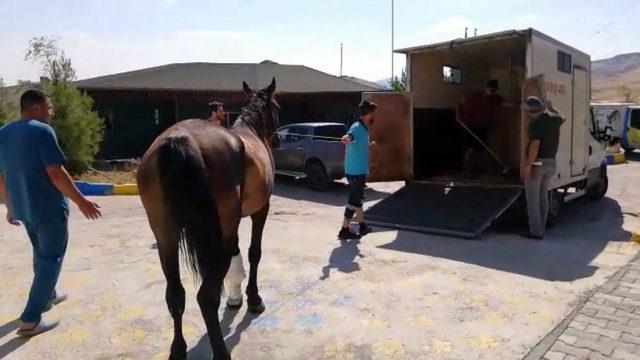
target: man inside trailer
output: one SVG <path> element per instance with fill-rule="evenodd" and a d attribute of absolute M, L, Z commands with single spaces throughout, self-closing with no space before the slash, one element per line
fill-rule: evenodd
<path fill-rule="evenodd" d="M 459 118 L 462 123 L 466 125 L 467 129 L 462 129 L 463 133 L 466 151 L 464 155 L 463 164 L 463 174 L 470 176 L 474 171 L 479 156 L 487 145 L 490 133 L 498 115 L 501 107 L 518 107 L 514 103 L 505 99 L 497 93 L 499 85 L 497 80 L 493 79 L 486 82 L 484 93 L 476 91 L 466 95 L 464 100 L 459 106 Z"/>

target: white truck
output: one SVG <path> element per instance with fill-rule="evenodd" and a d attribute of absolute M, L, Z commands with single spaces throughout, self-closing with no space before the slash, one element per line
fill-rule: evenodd
<path fill-rule="evenodd" d="M 375 122 L 370 129 L 370 137 L 377 145 L 371 155 L 370 181 L 406 181 L 405 187 L 368 209 L 365 216 L 371 223 L 396 228 L 470 238 L 476 238 L 522 195 L 523 188 L 519 174 L 528 141 L 527 128 L 531 119 L 519 106 L 524 98 L 534 95 L 550 101 L 567 120 L 561 128 L 559 149 L 557 155 L 558 169 L 549 195 L 552 200 L 552 214 L 557 212 L 561 204 L 585 195 L 600 199 L 606 192 L 608 184 L 603 146 L 592 136 L 589 110 L 591 89 L 590 56 L 576 49 L 533 29 L 507 31 L 430 45 L 409 48 L 395 51 L 406 55 L 408 92 L 390 92 L 366 93 L 362 96 L 379 104 Z M 487 79 L 497 79 L 499 83 L 498 93 L 516 106 L 502 106 L 497 113 L 487 144 L 512 171 L 501 175 L 501 168 L 486 153 L 481 177 L 466 177 L 461 170 L 464 151 L 463 140 L 464 132 L 456 121 L 458 105 L 468 92 L 476 90 L 483 91 Z"/>
<path fill-rule="evenodd" d="M 619 142 L 625 150 L 630 151 L 640 148 L 640 104 L 626 103 L 602 102 L 591 102 L 591 109 L 595 127 L 601 136 L 601 139 L 605 141 L 615 143 Z"/>

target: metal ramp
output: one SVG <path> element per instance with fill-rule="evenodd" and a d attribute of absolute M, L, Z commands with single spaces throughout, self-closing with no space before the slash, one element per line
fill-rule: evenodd
<path fill-rule="evenodd" d="M 520 186 L 457 185 L 414 182 L 409 184 L 376 204 L 365 211 L 365 218 L 369 223 L 380 226 L 413 231 L 453 236 L 472 239 L 477 237 L 483 232 L 518 199 L 523 190 Z"/>

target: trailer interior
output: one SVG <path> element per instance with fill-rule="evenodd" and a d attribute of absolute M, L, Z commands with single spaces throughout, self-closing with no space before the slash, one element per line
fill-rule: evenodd
<path fill-rule="evenodd" d="M 498 183 L 518 183 L 522 147 L 521 112 L 517 106 L 522 100 L 522 86 L 525 79 L 526 49 L 526 37 L 511 37 L 510 38 L 432 49 L 410 55 L 411 67 L 410 79 L 413 104 L 414 180 Z M 498 80 L 499 87 L 497 93 L 506 101 L 495 113 L 486 144 L 511 170 L 503 175 L 503 168 L 485 148 L 475 152 L 476 156 L 470 163 L 474 164 L 472 172 L 463 171 L 463 162 L 468 149 L 469 134 L 456 120 L 459 106 L 467 106 L 468 112 L 474 110 L 469 104 L 484 95 L 486 82 L 491 79 Z"/>

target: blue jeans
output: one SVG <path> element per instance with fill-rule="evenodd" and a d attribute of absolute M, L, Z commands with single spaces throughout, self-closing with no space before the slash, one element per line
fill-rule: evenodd
<path fill-rule="evenodd" d="M 40 224 L 25 222 L 24 224 L 33 247 L 33 265 L 34 277 L 25 309 L 20 318 L 22 321 L 32 323 L 39 323 L 41 319 L 41 315 L 44 311 L 49 303 L 55 296 L 55 289 L 59 276 L 68 241 L 68 223 L 66 214 L 59 219 Z"/>

